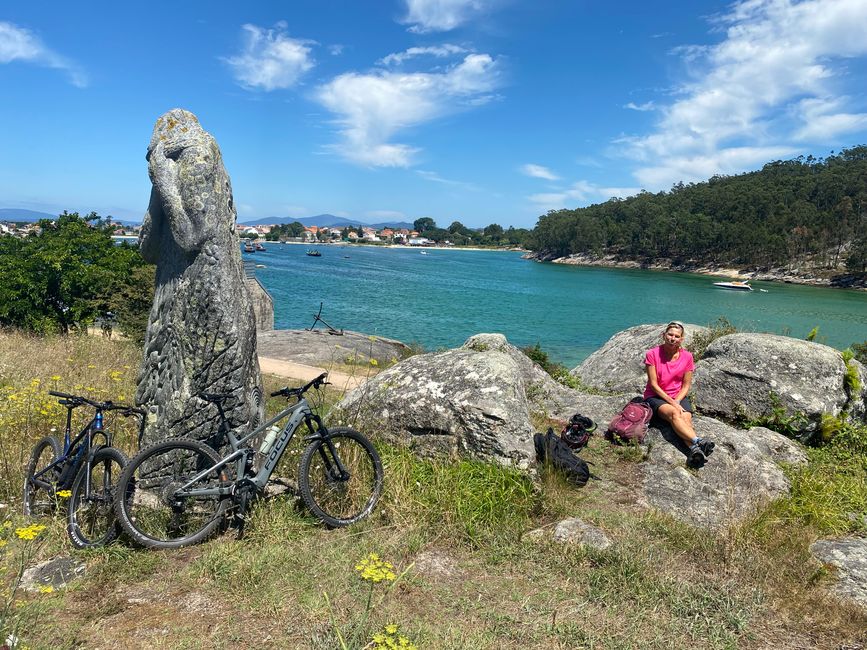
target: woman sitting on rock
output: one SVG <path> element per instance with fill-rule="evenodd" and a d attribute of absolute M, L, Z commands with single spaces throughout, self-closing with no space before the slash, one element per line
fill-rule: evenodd
<path fill-rule="evenodd" d="M 663 343 L 647 351 L 645 355 L 645 363 L 648 380 L 644 393 L 645 400 L 653 409 L 655 416 L 671 424 L 674 431 L 689 447 L 688 461 L 690 465 L 701 465 L 714 448 L 714 442 L 698 437 L 692 423 L 692 406 L 688 395 L 692 382 L 694 367 L 694 359 L 690 352 L 681 348 L 685 334 L 684 325 L 678 321 L 672 321 L 665 328 L 662 335 Z"/>

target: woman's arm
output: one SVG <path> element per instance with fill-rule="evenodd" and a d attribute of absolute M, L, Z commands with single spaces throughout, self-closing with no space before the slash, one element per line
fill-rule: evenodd
<path fill-rule="evenodd" d="M 684 398 L 688 395 L 691 385 L 693 377 L 693 371 L 688 371 L 684 373 L 682 382 L 682 386 L 676 397 L 676 402 L 679 404 L 683 398 Z"/>

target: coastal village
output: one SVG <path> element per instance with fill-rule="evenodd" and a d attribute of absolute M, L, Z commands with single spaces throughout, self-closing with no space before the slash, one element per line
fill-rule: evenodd
<path fill-rule="evenodd" d="M 317 244 L 342 241 L 364 243 L 375 243 L 414 246 L 454 246 L 450 240 L 437 241 L 421 236 L 419 232 L 405 228 L 384 228 L 378 229 L 367 226 L 335 227 L 305 226 L 300 234 L 294 237 L 276 234 L 277 224 L 263 225 L 249 225 L 239 224 L 235 229 L 241 239 Z M 18 237 L 25 237 L 40 230 L 38 223 L 11 221 L 2 221 L 0 225 L 0 235 L 10 235 Z M 117 238 L 138 238 L 140 225 L 115 223 L 113 236 Z"/>

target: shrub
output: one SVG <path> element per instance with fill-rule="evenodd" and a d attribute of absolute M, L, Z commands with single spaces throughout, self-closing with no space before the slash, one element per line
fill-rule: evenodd
<path fill-rule="evenodd" d="M 687 348 L 693 355 L 696 361 L 703 357 L 707 349 L 713 341 L 723 336 L 735 333 L 739 330 L 729 322 L 727 318 L 721 316 L 713 323 L 708 325 L 708 332 L 695 332 Z"/>

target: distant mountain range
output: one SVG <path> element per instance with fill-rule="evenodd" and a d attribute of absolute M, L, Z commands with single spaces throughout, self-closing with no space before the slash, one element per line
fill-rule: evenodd
<path fill-rule="evenodd" d="M 413 229 L 413 223 L 397 221 L 374 223 L 368 223 L 355 219 L 349 219 L 329 214 L 322 214 L 304 218 L 284 217 L 269 217 L 238 223 L 243 226 L 286 224 L 298 222 L 305 226 L 330 227 L 334 227 L 365 226 L 379 229 L 384 228 L 405 228 L 411 230 Z"/>
<path fill-rule="evenodd" d="M 0 208 L 0 220 L 4 221 L 30 223 L 37 222 L 42 219 L 55 219 L 58 215 L 18 208 Z"/>

